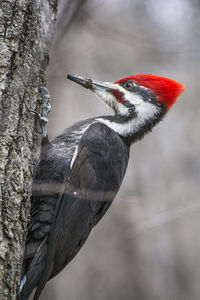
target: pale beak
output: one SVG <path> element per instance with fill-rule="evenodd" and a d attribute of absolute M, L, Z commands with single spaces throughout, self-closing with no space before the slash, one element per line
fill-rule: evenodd
<path fill-rule="evenodd" d="M 113 85 L 115 84 L 111 83 L 97 81 L 87 78 L 80 76 L 78 76 L 69 74 L 68 73 L 67 78 L 79 84 L 88 89 L 92 89 L 90 90 L 97 89 L 104 90 L 108 91 L 116 87 Z"/>

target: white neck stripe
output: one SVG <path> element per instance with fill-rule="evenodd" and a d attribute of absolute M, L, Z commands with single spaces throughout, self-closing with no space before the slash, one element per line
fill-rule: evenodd
<path fill-rule="evenodd" d="M 147 122 L 152 120 L 155 119 L 156 115 L 158 114 L 159 108 L 157 107 L 153 104 L 144 102 L 144 103 L 139 105 L 139 108 L 135 111 L 137 112 L 137 116 L 124 123 L 118 123 L 113 121 L 107 120 L 109 119 L 97 118 L 96 120 L 102 123 L 103 123 L 116 132 L 121 135 L 125 137 L 126 137 L 135 133 L 139 131 Z"/>

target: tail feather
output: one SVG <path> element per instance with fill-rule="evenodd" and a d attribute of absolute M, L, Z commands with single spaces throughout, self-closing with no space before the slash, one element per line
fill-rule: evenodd
<path fill-rule="evenodd" d="M 21 280 L 20 285 L 20 293 L 21 293 L 24 286 L 26 282 L 26 275 L 24 275 Z"/>
<path fill-rule="evenodd" d="M 30 265 L 27 273 L 22 277 L 20 287 L 20 295 L 19 299 L 22 300 L 28 300 L 29 297 L 31 293 L 37 285 L 42 273 L 44 266 L 45 257 L 47 250 L 47 244 L 46 242 L 47 238 L 45 238 L 40 245 Z"/>

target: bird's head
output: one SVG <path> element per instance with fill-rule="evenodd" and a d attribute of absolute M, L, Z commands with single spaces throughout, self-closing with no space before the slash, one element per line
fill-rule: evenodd
<path fill-rule="evenodd" d="M 165 77 L 152 74 L 139 74 L 137 75 L 133 75 L 126 77 L 114 82 L 101 82 L 79 76 L 71 75 L 67 75 L 68 79 L 72 80 L 86 88 L 91 90 L 109 106 L 115 111 L 115 118 L 103 122 L 120 134 L 125 136 L 133 133 L 149 126 L 149 130 L 156 124 L 171 107 L 177 99 L 177 97 L 184 91 L 184 85 L 174 80 Z M 126 125 L 120 127 L 119 123 Z"/>

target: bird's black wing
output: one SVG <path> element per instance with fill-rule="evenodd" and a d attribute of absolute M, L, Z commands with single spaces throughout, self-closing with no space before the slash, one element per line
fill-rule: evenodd
<path fill-rule="evenodd" d="M 31 219 L 29 223 L 24 255 L 22 277 L 20 291 L 20 300 L 26 300 L 37 284 L 43 270 L 48 244 L 48 240 L 53 220 L 54 214 L 59 197 L 65 187 L 70 168 L 70 157 L 65 155 L 60 155 L 55 146 L 49 142 L 48 138 L 43 138 L 41 148 L 40 157 L 35 167 L 34 177 L 32 186 L 31 207 L 30 216 L 31 214 Z"/>
<path fill-rule="evenodd" d="M 98 123 L 90 126 L 81 139 L 78 146 L 77 155 L 75 159 L 66 182 L 65 188 L 60 194 L 56 204 L 54 216 L 48 241 L 47 251 L 45 257 L 45 263 L 44 268 L 40 277 L 35 295 L 34 300 L 38 298 L 48 279 L 54 276 L 74 257 L 86 240 L 92 228 L 100 219 L 104 214 L 115 197 L 118 191 L 125 173 L 128 161 L 129 153 L 129 146 L 125 144 L 121 137 L 106 126 Z"/>

